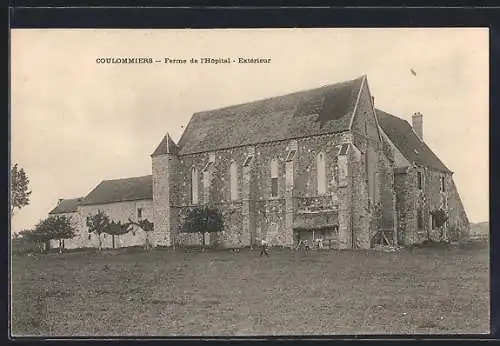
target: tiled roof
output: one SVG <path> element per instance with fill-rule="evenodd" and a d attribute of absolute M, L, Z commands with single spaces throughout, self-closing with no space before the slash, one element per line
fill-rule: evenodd
<path fill-rule="evenodd" d="M 153 198 L 152 187 L 152 175 L 147 176 L 109 180 L 103 181 L 86 196 L 80 204 L 83 205 L 90 205 L 111 203 L 116 202 L 151 199 Z"/>
<path fill-rule="evenodd" d="M 319 88 L 266 99 L 262 100 L 194 114 L 189 123 L 178 144 L 181 155 L 215 150 L 315 135 L 342 132 L 349 129 L 351 119 L 362 83 L 365 76 L 350 81 L 324 86 Z"/>
<path fill-rule="evenodd" d="M 54 214 L 71 213 L 76 212 L 79 204 L 82 201 L 83 197 L 79 197 L 81 198 L 68 199 L 64 199 L 60 200 L 60 201 L 55 208 L 50 211 L 49 214 Z"/>
<path fill-rule="evenodd" d="M 418 164 L 444 172 L 451 172 L 433 152 L 427 145 L 426 143 L 419 138 L 413 130 L 411 126 L 407 121 L 385 112 L 377 109 L 376 111 L 379 123 L 383 130 L 398 149 L 409 162 L 414 162 Z"/>
<path fill-rule="evenodd" d="M 151 156 L 154 156 L 166 154 L 177 154 L 178 152 L 178 148 L 174 141 L 173 141 L 168 133 L 167 133 Z"/>

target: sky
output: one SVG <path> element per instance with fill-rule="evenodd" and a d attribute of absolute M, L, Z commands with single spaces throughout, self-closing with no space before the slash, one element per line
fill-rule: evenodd
<path fill-rule="evenodd" d="M 489 221 L 489 41 L 487 29 L 473 28 L 430 29 L 343 29 L 135 30 L 50 30 L 14 29 L 11 33 L 11 161 L 23 167 L 29 176 L 32 192 L 30 204 L 13 215 L 11 226 L 13 232 L 31 228 L 55 206 L 59 198 L 84 197 L 102 180 L 151 174 L 151 154 L 167 131 L 177 142 L 193 113 L 336 83 L 366 75 L 377 107 L 411 122 L 411 113 L 420 112 L 424 115 L 424 140 L 454 173 L 454 179 L 471 222 Z M 271 58 L 270 64 L 97 64 L 96 59 L 103 57 L 142 57 L 156 60 L 202 58 Z"/>

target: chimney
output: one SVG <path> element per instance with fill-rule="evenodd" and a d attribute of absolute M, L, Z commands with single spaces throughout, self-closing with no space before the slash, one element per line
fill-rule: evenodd
<path fill-rule="evenodd" d="M 61 197 L 59 200 L 58 198 L 58 202 L 57 205 L 59 205 L 63 200 Z"/>
<path fill-rule="evenodd" d="M 372 96 L 372 104 L 374 105 L 375 98 L 376 97 Z"/>
<path fill-rule="evenodd" d="M 419 112 L 412 114 L 412 126 L 414 131 L 423 142 L 423 115 Z"/>

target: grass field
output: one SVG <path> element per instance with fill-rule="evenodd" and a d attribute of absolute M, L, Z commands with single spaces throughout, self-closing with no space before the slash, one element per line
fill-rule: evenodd
<path fill-rule="evenodd" d="M 172 252 L 157 250 L 147 253 L 139 250 L 122 252 L 48 254 L 31 256 L 14 256 L 12 262 L 12 334 L 16 336 L 38 335 L 55 336 L 123 336 L 226 335 L 295 335 L 330 334 L 489 333 L 489 249 L 476 250 L 433 248 L 421 248 L 393 253 L 374 251 L 341 251 L 314 253 L 309 256 L 287 250 L 272 250 L 270 258 L 258 257 L 259 253 L 246 250 L 239 253 L 225 252 Z"/>

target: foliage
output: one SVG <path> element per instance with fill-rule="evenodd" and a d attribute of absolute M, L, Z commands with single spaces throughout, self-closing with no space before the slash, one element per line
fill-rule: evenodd
<path fill-rule="evenodd" d="M 108 223 L 106 229 L 105 227 L 104 233 L 106 233 L 113 236 L 127 234 L 130 230 L 130 226 L 132 225 L 128 222 L 123 224 L 119 221 L 115 222 L 116 221 L 112 221 Z"/>
<path fill-rule="evenodd" d="M 63 239 L 69 239 L 73 238 L 76 234 L 76 228 L 72 221 L 71 217 L 64 215 L 59 215 L 55 216 L 51 216 L 41 221 L 35 226 L 35 230 L 43 239 L 44 237 L 48 240 L 59 240 L 59 250 L 62 251 L 63 243 Z"/>
<path fill-rule="evenodd" d="M 221 212 L 216 208 L 208 206 L 199 206 L 190 210 L 187 215 L 181 227 L 181 231 L 187 233 L 198 233 L 202 234 L 207 233 L 213 233 L 223 231 L 224 227 L 223 218 Z M 204 237 L 203 240 L 203 247 L 204 245 Z"/>
<path fill-rule="evenodd" d="M 11 204 L 10 211 L 13 216 L 15 209 L 20 209 L 25 206 L 29 205 L 30 196 L 32 192 L 29 185 L 30 183 L 29 179 L 26 173 L 23 168 L 19 168 L 17 162 L 11 169 Z"/>
<path fill-rule="evenodd" d="M 38 222 L 32 230 L 24 230 L 18 233 L 22 240 L 28 242 L 32 242 L 40 246 L 49 241 L 50 240 L 59 240 L 59 250 L 61 253 L 63 246 L 63 239 L 72 239 L 76 234 L 76 228 L 70 217 L 63 215 L 61 216 L 51 216 Z"/>
<path fill-rule="evenodd" d="M 151 247 L 149 236 L 150 232 L 154 231 L 154 224 L 148 220 L 146 219 L 142 219 L 137 222 L 135 222 L 130 219 L 129 218 L 129 223 L 133 225 L 135 225 L 142 229 L 145 233 L 146 236 L 145 245 L 146 250 L 149 250 Z"/>
<path fill-rule="evenodd" d="M 27 229 L 21 231 L 17 233 L 18 237 L 13 239 L 11 243 L 11 249 L 12 253 L 20 254 L 24 254 L 29 253 L 36 251 L 44 251 L 44 244 L 48 241 L 47 236 L 38 232 L 33 229 Z"/>
<path fill-rule="evenodd" d="M 182 226 L 182 232 L 193 233 L 204 233 L 206 232 L 211 233 L 218 232 L 223 230 L 223 220 L 221 212 L 218 209 L 207 206 L 199 206 L 201 207 L 196 207 L 190 210 L 187 215 Z"/>
<path fill-rule="evenodd" d="M 102 211 L 98 210 L 97 214 L 87 216 L 86 220 L 86 224 L 89 233 L 93 233 L 98 237 L 99 245 L 98 250 L 100 251 L 102 248 L 102 241 L 101 234 L 106 233 L 109 223 L 110 225 L 110 220 L 108 216 Z"/>
<path fill-rule="evenodd" d="M 129 232 L 131 228 L 130 229 L 131 224 L 127 222 L 123 224 L 119 221 L 115 222 L 113 219 L 107 226 L 104 231 L 104 233 L 106 233 L 112 236 L 112 240 L 113 248 L 115 248 L 115 236 L 117 236 L 125 234 Z"/>
<path fill-rule="evenodd" d="M 45 233 L 41 232 L 41 230 L 36 228 L 34 229 L 23 230 L 19 232 L 20 236 L 20 238 L 26 241 L 30 242 L 41 243 L 50 240 L 49 235 Z"/>
<path fill-rule="evenodd" d="M 146 219 L 143 219 L 138 222 L 138 223 L 141 229 L 142 229 L 147 233 L 151 232 L 154 230 L 154 226 L 153 222 L 150 222 L 150 221 Z"/>

